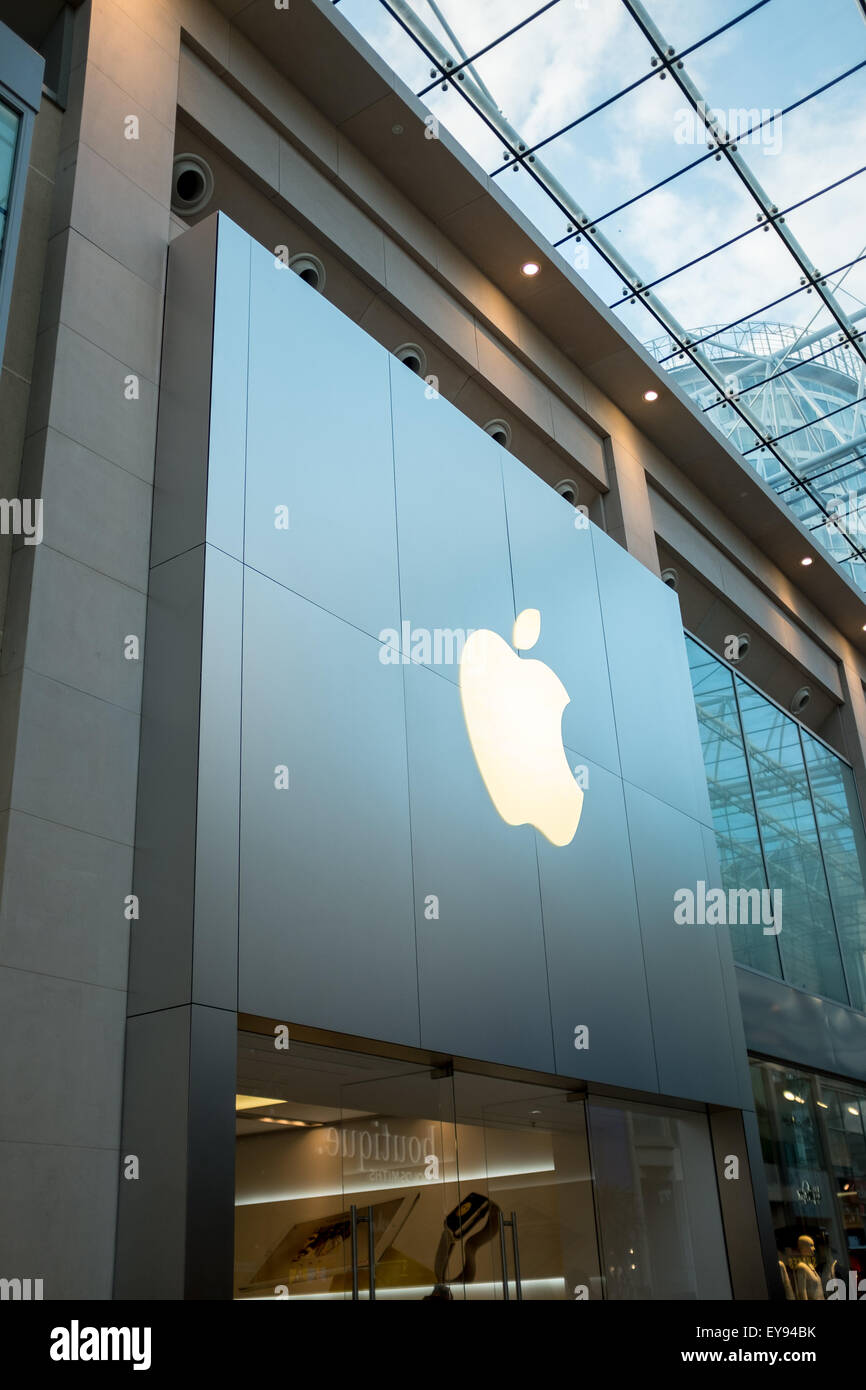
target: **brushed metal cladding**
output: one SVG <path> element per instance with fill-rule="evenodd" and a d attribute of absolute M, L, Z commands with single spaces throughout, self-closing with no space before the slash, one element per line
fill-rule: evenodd
<path fill-rule="evenodd" d="M 631 870 L 629 838 L 622 781 L 584 755 L 569 749 L 569 762 L 586 767 L 587 785 L 579 829 L 571 844 L 560 849 L 537 836 L 541 896 L 549 973 L 557 1073 L 652 1091 L 659 1089 L 635 886 Z M 588 1047 L 575 1047 L 575 1029 L 582 1024 L 588 1029 Z"/>
<path fill-rule="evenodd" d="M 834 1004 L 830 1001 L 822 1001 L 829 1016 L 829 1022 L 837 1071 L 841 1074 L 866 1080 L 866 1020 L 859 1012 Z"/>
<path fill-rule="evenodd" d="M 156 839 L 148 852 L 166 854 L 169 893 L 150 964 L 136 966 L 152 1008 L 189 1001 L 233 1008 L 230 958 L 237 924 L 237 1008 L 251 1014 L 659 1093 L 736 1106 L 744 1101 L 742 1036 L 729 959 L 718 929 L 674 925 L 674 891 L 708 878 L 708 798 L 676 599 L 657 579 L 595 527 L 584 528 L 561 498 L 294 275 L 220 217 L 177 240 L 169 292 L 183 295 L 186 266 L 203 304 L 215 303 L 214 334 L 188 335 L 192 408 L 209 410 L 209 473 L 189 465 L 202 494 L 191 510 L 206 517 L 206 562 L 195 561 L 174 598 L 170 564 L 154 569 L 151 603 L 173 618 L 155 623 L 146 660 L 182 697 L 171 720 L 152 682 L 146 685 L 164 719 L 165 748 L 146 745 L 156 772 L 142 776 L 148 826 L 173 800 L 187 809 L 178 846 Z M 581 822 L 571 843 L 558 849 L 529 825 L 506 825 L 486 790 L 466 731 L 459 688 L 459 636 L 486 626 L 508 641 L 517 610 L 539 608 L 541 635 L 530 657 L 550 665 L 570 694 L 562 723 L 568 761 L 588 774 Z M 189 234 L 216 243 L 213 286 L 178 248 Z M 173 450 L 168 417 L 160 443 L 159 471 L 183 470 L 184 425 Z M 197 852 L 194 947 L 188 955 L 190 874 L 180 860 Z M 249 294 L 248 366 L 240 361 L 247 287 Z M 240 512 L 245 532 L 240 587 L 235 559 Z M 184 733 L 200 758 L 171 757 Z M 405 627 L 427 637 L 426 653 L 404 642 Z M 574 1048 L 574 1029 L 589 1026 L 589 1050 Z M 190 800 L 199 812 L 195 842 L 187 825 Z M 165 959 L 171 966 L 171 990 L 157 987 Z M 200 660 L 185 656 L 182 640 L 201 644 Z M 289 528 L 274 526 L 278 506 L 288 508 Z M 202 380 L 218 382 L 202 407 Z"/>
<path fill-rule="evenodd" d="M 741 1104 L 741 1072 L 746 1066 L 745 1055 L 735 1056 L 717 939 L 727 928 L 709 925 L 682 925 L 674 922 L 672 907 L 676 890 L 706 881 L 707 870 L 700 822 L 626 782 L 625 797 L 660 1089 L 670 1095 L 737 1107 Z"/>
<path fill-rule="evenodd" d="M 547 980 L 534 831 L 529 826 L 509 827 L 494 811 L 469 749 L 458 693 L 452 682 L 432 671 L 412 663 L 404 667 L 422 1042 L 428 1048 L 549 1071 L 554 1070 Z"/>
<path fill-rule="evenodd" d="M 750 1051 L 799 1065 L 866 1081 L 866 1019 L 856 1011 L 822 997 L 814 995 L 744 967 L 736 966 L 736 975 L 747 1045 Z"/>
<path fill-rule="evenodd" d="M 515 616 L 509 563 L 507 530 L 501 471 L 501 447 L 440 396 L 429 397 L 424 382 L 396 359 L 392 360 L 391 381 L 402 619 L 411 631 L 441 634 L 438 652 L 434 644 L 430 666 L 452 682 L 458 681 L 458 665 L 450 658 L 454 647 L 447 633 L 488 627 L 509 640 Z"/>
<path fill-rule="evenodd" d="M 587 757 L 619 776 L 621 772 L 592 539 L 589 520 L 509 453 L 501 449 L 515 609 L 538 608 L 542 616 L 540 638 L 530 654 L 554 667 L 571 697 L 562 717 L 563 741 L 568 746 L 581 749 Z"/>
<path fill-rule="evenodd" d="M 243 556 L 245 463 L 249 356 L 252 350 L 250 339 L 250 264 L 253 246 L 243 232 L 226 218 L 219 219 L 218 243 L 220 273 L 216 281 L 213 299 L 214 340 L 219 346 L 212 359 L 208 482 L 206 500 L 206 530 L 208 542 L 240 560 Z"/>
<path fill-rule="evenodd" d="M 139 1179 L 120 1182 L 114 1298 L 121 1300 L 152 1299 L 230 1299 L 234 1230 L 234 1100 L 238 1029 L 234 1012 L 194 1005 L 144 1014 L 127 1020 L 125 1094 L 121 1153 L 139 1158 Z"/>
<path fill-rule="evenodd" d="M 193 1000 L 237 1010 L 237 990 L 240 762 L 238 752 L 241 729 L 241 671 L 244 573 L 241 563 L 210 544 L 206 548 L 202 625 L 195 875 L 195 915 L 192 952 Z"/>
<path fill-rule="evenodd" d="M 244 559 L 253 567 L 374 636 L 382 629 L 400 626 L 389 388 L 389 354 L 302 280 L 258 246 L 253 248 L 251 276 L 249 392 L 247 407 L 247 463 Z"/>
<path fill-rule="evenodd" d="M 133 887 L 142 907 L 139 919 L 131 922 L 127 1008 L 130 1014 L 142 1014 L 192 1001 L 193 924 L 195 917 L 196 822 L 200 797 L 198 746 L 200 714 L 202 630 L 205 575 L 205 547 L 200 545 L 151 569 L 148 596 Z"/>
<path fill-rule="evenodd" d="M 120 1180 L 114 1297 L 121 1300 L 147 1298 L 179 1299 L 183 1297 L 185 1246 L 191 1007 L 150 1012 L 127 1020 L 125 1057 L 124 1102 L 121 1153 L 136 1155 L 147 1180 Z"/>
<path fill-rule="evenodd" d="M 753 971 L 737 967 L 736 973 L 746 1039 L 750 1051 L 809 1065 L 831 1072 L 836 1070 L 834 1053 L 823 1000 Z"/>
<path fill-rule="evenodd" d="M 203 543 L 205 537 L 211 419 L 211 377 L 214 352 L 213 334 L 217 244 L 221 221 L 211 219 L 180 237 L 172 246 L 168 258 L 152 512 L 150 560 L 151 568 Z M 220 280 L 227 282 L 224 262 L 220 264 Z"/>
<path fill-rule="evenodd" d="M 747 1047 L 737 985 L 737 974 L 729 931 L 721 930 L 716 934 L 722 981 L 735 1060 L 747 1056 Z M 709 886 L 721 887 L 722 881 L 720 859 L 715 832 L 703 824 L 701 830 L 707 867 L 706 882 Z M 743 1110 L 754 1109 L 754 1098 L 748 1066 L 738 1067 L 739 1105 Z"/>
<path fill-rule="evenodd" d="M 419 1038 L 403 700 L 399 668 L 380 663 L 378 643 L 368 635 L 266 577 L 248 569 L 245 584 L 241 795 L 239 1008 L 246 1011 L 417 1046 Z M 276 788 L 279 766 L 288 768 L 288 788 Z"/>
<path fill-rule="evenodd" d="M 623 778 L 690 816 L 712 826 L 706 778 L 702 762 L 696 712 L 689 677 L 680 610 L 675 593 L 594 525 L 591 531 L 595 557 Z"/>
<path fill-rule="evenodd" d="M 168 266 L 153 505 L 150 563 L 152 567 L 207 541 L 240 560 L 243 554 L 244 478 L 246 438 L 248 329 L 251 243 L 244 233 L 226 218 L 212 218 L 198 225 L 173 242 Z"/>

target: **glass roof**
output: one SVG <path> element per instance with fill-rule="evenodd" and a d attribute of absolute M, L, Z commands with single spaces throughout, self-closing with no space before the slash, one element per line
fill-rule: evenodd
<path fill-rule="evenodd" d="M 646 0 L 333 0 L 351 22 L 636 337 L 641 340 L 861 589 L 866 588 L 866 4 L 859 0 Z"/>

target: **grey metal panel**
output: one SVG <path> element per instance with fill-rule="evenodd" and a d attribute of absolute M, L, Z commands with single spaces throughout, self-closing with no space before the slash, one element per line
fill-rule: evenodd
<path fill-rule="evenodd" d="M 389 409 L 388 354 L 290 270 L 276 267 L 274 257 L 254 246 L 252 260 L 245 542 L 245 562 L 374 636 L 382 629 L 399 627 L 399 609 L 391 426 Z M 289 530 L 275 526 L 275 507 L 288 507 Z"/>
<path fill-rule="evenodd" d="M 641 936 L 631 866 L 622 781 L 582 755 L 569 750 L 570 761 L 587 766 L 588 780 L 578 832 L 570 845 L 558 849 L 540 835 L 536 836 L 553 1021 L 557 1073 L 652 1091 L 658 1090 Z M 589 1027 L 589 1048 L 576 1050 L 574 1032 L 579 1023 Z"/>
<path fill-rule="evenodd" d="M 724 993 L 732 1042 L 734 1064 L 738 1074 L 739 1103 L 745 1110 L 755 1105 L 749 1073 L 746 1043 L 737 985 L 736 971 L 729 931 L 720 928 L 716 933 L 722 986 Z M 701 829 L 706 865 L 705 881 L 709 887 L 722 887 L 722 878 L 715 832 L 702 824 Z"/>
<path fill-rule="evenodd" d="M 679 608 L 675 595 L 642 565 L 596 527 L 592 532 L 623 778 L 709 826 L 712 822 Z"/>
<path fill-rule="evenodd" d="M 236 545 L 242 408 L 211 432 L 208 527 L 223 542 L 154 569 L 148 642 L 160 749 L 148 755 L 146 687 L 139 859 L 143 919 L 156 910 L 144 965 L 133 965 L 133 1009 L 194 1001 L 366 1036 L 722 1104 L 745 1103 L 738 1006 L 727 942 L 716 928 L 675 926 L 672 893 L 716 873 L 705 779 L 676 600 L 657 579 L 600 532 L 574 527 L 574 513 L 546 486 L 295 276 L 277 269 L 269 252 L 253 247 L 246 486 L 245 568 L 221 552 Z M 454 651 L 441 653 L 438 670 L 383 661 L 379 633 L 404 621 L 428 634 L 489 627 L 509 640 L 516 602 L 542 611 L 541 637 L 533 656 L 550 664 L 572 696 L 563 721 L 570 761 L 590 769 L 582 821 L 571 845 L 556 849 L 529 827 L 502 822 L 480 778 L 463 720 Z M 245 238 L 219 220 L 216 357 L 220 357 L 220 295 L 230 322 L 243 319 Z M 195 398 L 213 416 L 246 385 L 241 328 L 224 361 L 226 384 Z M 146 892 L 149 856 L 159 844 L 163 874 Z M 237 760 L 240 645 L 243 653 L 240 774 Z M 589 1024 L 590 1051 L 574 1049 L 574 1027 Z M 190 939 L 193 845 L 197 864 L 194 941 Z M 274 527 L 274 506 L 289 508 L 289 531 Z M 280 765 L 289 770 L 289 789 L 274 787 Z M 199 709 L 199 639 L 206 699 Z M 240 862 L 236 889 L 238 797 L 240 808 Z M 238 995 L 234 994 L 236 890 Z M 431 894 L 439 900 L 438 916 L 424 911 Z"/>
<path fill-rule="evenodd" d="M 211 378 L 209 449 L 206 514 L 206 534 L 209 543 L 240 559 L 243 554 L 244 495 L 245 482 L 250 296 L 250 265 L 252 246 L 248 237 L 224 215 L 218 213 L 216 282 L 213 297 L 213 356 Z"/>
<path fill-rule="evenodd" d="M 5 24 L 0 23 L 0 80 L 35 113 L 39 111 L 45 59 Z"/>
<path fill-rule="evenodd" d="M 452 681 L 414 663 L 403 668 L 405 685 L 422 1046 L 546 1071 L 554 1068 L 534 832 L 529 826 L 511 827 L 499 819 L 475 765 L 465 728 L 459 694 Z M 425 917 L 425 904 L 433 895 L 438 901 L 438 919 Z"/>
<path fill-rule="evenodd" d="M 206 504 L 213 340 L 213 315 L 218 219 L 213 216 L 175 240 L 169 248 L 159 398 L 151 538 L 151 565 L 157 565 L 205 541 Z"/>
<path fill-rule="evenodd" d="M 146 639 L 133 888 L 140 901 L 141 917 L 131 928 L 128 1009 L 133 1014 L 190 1002 L 192 978 L 198 740 L 205 546 L 200 546 L 151 570 Z"/>
<path fill-rule="evenodd" d="M 763 1264 L 755 1199 L 742 1113 L 731 1110 L 710 1110 L 709 1121 L 733 1295 L 735 1299 L 767 1299 L 767 1281 Z M 728 1176 L 731 1156 L 739 1160 L 737 1177 Z"/>
<path fill-rule="evenodd" d="M 518 613 L 525 608 L 537 608 L 541 614 L 541 634 L 530 655 L 549 664 L 558 674 L 571 698 L 563 714 L 563 738 L 566 745 L 582 749 L 586 756 L 617 774 L 620 768 L 592 541 L 588 520 L 513 456 L 502 451 L 502 461 L 515 606 Z"/>
<path fill-rule="evenodd" d="M 235 1163 L 236 1134 L 235 1107 L 237 1052 L 237 1020 L 235 1012 L 194 1006 L 190 1009 L 188 1124 L 186 1216 L 186 1253 L 184 1295 L 187 1299 L 231 1299 L 233 1286 Z M 160 1213 L 154 1203 L 154 1220 L 160 1221 Z"/>
<path fill-rule="evenodd" d="M 737 965 L 736 976 L 747 1045 L 750 1051 L 830 1071 L 835 1070 L 835 1058 L 822 999 Z"/>
<path fill-rule="evenodd" d="M 682 887 L 694 890 L 706 864 L 700 824 L 669 805 L 626 783 L 625 796 L 660 1088 L 664 1094 L 737 1107 L 741 1099 L 727 1008 L 720 976 L 717 933 L 725 929 L 712 926 L 679 925 L 674 922 L 674 892 Z"/>
<path fill-rule="evenodd" d="M 778 1301 L 785 1301 L 779 1267 L 779 1255 L 772 1221 L 766 1169 L 764 1164 L 760 1131 L 754 1107 L 742 1111 L 742 1121 L 749 1161 L 750 1178 L 755 1198 L 755 1206 L 765 1277 L 770 1299 Z"/>
<path fill-rule="evenodd" d="M 825 1007 L 829 1016 L 829 1023 L 834 1054 L 836 1061 L 835 1070 L 844 1075 L 866 1080 L 866 1017 L 862 1014 L 832 1003 L 825 1001 Z"/>
<path fill-rule="evenodd" d="M 510 641 L 514 614 L 501 469 L 502 448 L 441 397 L 429 397 L 424 382 L 393 358 L 391 376 L 402 620 L 413 629 L 428 632 L 490 628 Z M 458 668 L 444 643 L 438 659 L 428 663 L 451 681 L 458 681 Z"/>
<path fill-rule="evenodd" d="M 814 1068 L 866 1081 L 866 1018 L 858 1012 L 738 965 L 736 975 L 747 1044 L 750 1051 L 809 1068 Z"/>
<path fill-rule="evenodd" d="M 204 607 L 203 613 L 195 870 L 195 922 L 194 927 L 192 997 L 195 1001 L 237 1010 L 239 805 L 240 795 L 241 681 L 243 598 L 243 566 L 210 544 L 205 549 Z"/>
<path fill-rule="evenodd" d="M 127 1020 L 125 1100 L 122 1137 L 115 1289 L 117 1299 L 192 1299 L 231 1298 L 235 1130 L 234 1102 L 238 1023 L 234 1012 L 190 1006 L 154 1012 Z M 123 1177 L 129 1155 L 138 1158 L 138 1178 Z"/>
<path fill-rule="evenodd" d="M 154 1012 L 127 1020 L 123 1117 L 114 1296 L 118 1299 L 181 1299 L 184 1294 L 189 1079 L 190 1011 L 188 1007 Z M 138 1158 L 139 1177 L 122 1176 L 128 1155 Z"/>
<path fill-rule="evenodd" d="M 380 662 L 378 641 L 251 569 L 245 578 L 239 1009 L 377 1038 L 418 1044 L 418 1013 L 401 668 Z M 275 789 L 275 767 L 289 768 L 289 789 Z"/>

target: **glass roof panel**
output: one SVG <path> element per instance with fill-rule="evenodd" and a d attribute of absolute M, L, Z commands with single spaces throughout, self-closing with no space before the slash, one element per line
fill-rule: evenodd
<path fill-rule="evenodd" d="M 398 24 L 378 0 L 339 0 L 339 13 L 351 23 L 402 80 L 414 90 L 418 90 L 429 78 L 430 63 L 412 37 Z"/>
<path fill-rule="evenodd" d="M 448 84 L 444 92 L 439 84 L 424 97 L 425 104 L 438 120 L 472 157 L 478 162 L 485 173 L 501 161 L 504 153 L 504 143 L 490 125 L 453 85 Z M 509 185 L 505 184 L 504 191 L 509 192 Z"/>
<path fill-rule="evenodd" d="M 448 40 L 448 28 L 455 35 L 465 52 L 470 57 L 484 47 L 494 42 L 517 25 L 535 15 L 545 7 L 545 0 L 477 0 L 467 5 L 464 0 L 437 0 L 433 6 L 426 0 L 415 0 L 413 7 L 430 30 L 444 40 Z M 551 7 L 555 10 L 568 4 L 570 0 L 560 0 Z"/>
<path fill-rule="evenodd" d="M 498 186 L 530 220 L 549 242 L 553 243 L 565 235 L 569 223 L 567 217 L 534 178 L 526 166 L 519 165 L 501 176 L 497 181 Z M 574 266 L 574 258 L 566 254 L 566 258 Z"/>
<path fill-rule="evenodd" d="M 786 215 L 786 223 L 817 269 L 828 276 L 828 284 L 833 288 L 842 277 L 830 274 L 866 253 L 866 174 L 861 175 L 829 191 L 814 201 Z M 844 280 L 849 296 L 858 278 L 853 269 Z M 866 158 L 866 144 L 863 145 L 861 158 Z"/>
<path fill-rule="evenodd" d="M 866 56 L 866 27 L 855 0 L 773 0 L 686 58 L 686 71 L 702 92 L 709 106 L 729 112 L 782 110 Z M 647 10 L 654 12 L 654 0 L 648 0 Z"/>
<path fill-rule="evenodd" d="M 771 117 L 738 147 L 774 203 L 784 210 L 821 191 L 866 163 L 863 99 L 864 70 L 860 69 L 812 100 L 778 117 Z M 849 189 L 850 212 L 853 216 L 858 195 L 862 206 L 863 194 Z M 846 61 L 841 70 L 847 70 L 852 65 Z"/>
<path fill-rule="evenodd" d="M 735 19 L 751 6 L 756 0 L 650 0 L 648 8 L 653 20 L 665 38 L 680 52 Z"/>
<path fill-rule="evenodd" d="M 571 191 L 591 218 L 601 217 L 641 194 L 654 184 L 678 174 L 666 187 L 671 198 L 682 197 L 681 186 L 691 173 L 684 172 L 707 151 L 703 140 L 697 145 L 686 140 L 671 139 L 683 100 L 672 83 L 652 78 L 547 145 L 540 153 L 545 165 L 564 186 Z M 616 219 L 604 225 L 605 234 L 616 238 Z M 696 167 L 702 170 L 712 159 Z"/>
<path fill-rule="evenodd" d="M 561 1 L 474 62 L 472 71 L 489 90 L 505 117 L 519 130 L 530 148 L 601 102 L 616 96 L 620 91 L 649 72 L 652 51 L 619 0 L 595 0 L 586 8 L 578 8 L 569 0 Z M 462 29 L 462 16 L 475 8 L 461 0 L 449 0 L 457 28 Z M 612 50 L 617 52 L 617 63 L 613 67 L 605 58 Z M 461 44 L 470 56 L 475 49 L 461 37 Z"/>
<path fill-rule="evenodd" d="M 796 267 L 776 236 L 759 234 L 739 240 L 715 252 L 709 260 L 701 261 L 671 276 L 655 291 L 685 326 L 735 322 L 745 316 L 756 316 L 766 303 L 788 294 L 797 288 Z M 692 244 L 688 227 L 682 226 L 686 250 Z M 701 246 L 701 233 L 695 232 L 695 245 Z M 676 235 L 675 223 L 669 233 L 670 238 Z"/>
<path fill-rule="evenodd" d="M 866 583 L 866 424 L 863 405 L 866 341 L 844 345 L 839 313 L 866 334 L 866 233 L 862 216 L 866 173 L 850 177 L 866 159 L 866 22 L 856 0 L 655 0 L 535 0 L 341 0 L 340 10 L 364 35 L 512 200 L 684 388 L 858 585 Z M 738 141 L 735 151 L 717 149 L 695 105 Z M 567 235 L 577 210 L 598 222 L 598 233 Z M 702 366 L 682 354 L 677 334 L 702 343 Z M 649 300 L 624 295 L 625 287 L 660 279 Z M 652 31 L 675 50 L 652 67 Z M 463 69 L 443 92 L 436 63 Z M 756 429 L 780 442 L 756 450 Z M 826 281 L 819 288 L 805 278 L 817 268 Z M 762 227 L 768 213 L 781 219 L 777 230 Z M 517 171 L 505 147 L 511 141 L 519 153 Z M 650 38 L 643 32 L 641 12 L 649 15 Z M 737 405 L 720 403 L 727 391 Z"/>

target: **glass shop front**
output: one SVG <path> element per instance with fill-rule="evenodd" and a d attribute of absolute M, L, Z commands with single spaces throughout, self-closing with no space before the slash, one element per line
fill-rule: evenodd
<path fill-rule="evenodd" d="M 510 1077 L 414 1063 L 287 1038 L 265 1031 L 240 1033 L 236 1118 L 235 1298 L 242 1299 L 544 1299 L 729 1299 L 731 1293 L 708 1122 L 705 1112 L 583 1095 Z"/>
<path fill-rule="evenodd" d="M 855 1297 L 866 1295 L 866 1284 L 857 1292 L 857 1284 L 866 1277 L 866 1089 L 844 1080 L 803 1071 L 781 1064 L 755 1060 L 750 1065 L 781 1275 L 786 1297 L 792 1300 L 849 1299 L 852 1295 L 852 1274 Z"/>

